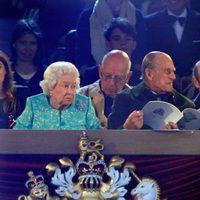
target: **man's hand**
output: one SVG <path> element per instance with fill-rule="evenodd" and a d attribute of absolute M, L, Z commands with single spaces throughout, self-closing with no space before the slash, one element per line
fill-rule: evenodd
<path fill-rule="evenodd" d="M 178 128 L 177 124 L 172 122 L 168 122 L 164 127 L 164 129 L 178 129 Z"/>
<path fill-rule="evenodd" d="M 126 129 L 140 129 L 143 125 L 143 112 L 141 111 L 133 111 L 128 117 L 125 122 L 123 126 L 125 130 Z"/>

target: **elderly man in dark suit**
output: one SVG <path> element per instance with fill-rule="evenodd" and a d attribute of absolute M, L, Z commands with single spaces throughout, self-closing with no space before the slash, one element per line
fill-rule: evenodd
<path fill-rule="evenodd" d="M 111 114 L 109 115 L 108 122 L 108 128 L 113 129 L 118 129 L 122 128 L 127 129 L 135 129 L 146 128 L 143 123 L 143 113 L 141 110 L 144 106 L 144 105 L 150 101 L 154 101 L 159 100 L 167 102 L 172 104 L 182 110 L 188 107 L 195 107 L 194 103 L 186 97 L 176 91 L 173 87 L 173 82 L 175 79 L 175 68 L 173 62 L 171 58 L 168 54 L 158 51 L 154 51 L 147 54 L 144 58 L 142 64 L 142 75 L 143 81 L 131 89 L 127 89 L 118 94 L 117 95 L 114 100 Z M 163 128 L 172 129 L 177 127 L 177 125 L 169 121 Z"/>
<path fill-rule="evenodd" d="M 175 83 L 175 87 L 181 91 L 187 86 L 187 82 L 191 80 L 192 69 L 196 61 L 200 59 L 200 13 L 198 13 L 189 9 L 189 0 L 164 0 L 166 7 L 166 9 L 157 12 L 152 14 L 145 17 L 145 20 L 147 28 L 148 45 L 151 51 L 157 50 L 162 51 L 169 54 L 172 58 L 174 62 L 176 69 L 176 73 L 177 77 Z"/>

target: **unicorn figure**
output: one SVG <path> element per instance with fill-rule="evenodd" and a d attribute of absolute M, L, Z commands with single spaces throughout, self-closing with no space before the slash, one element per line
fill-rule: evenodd
<path fill-rule="evenodd" d="M 138 184 L 135 188 L 131 190 L 131 195 L 135 197 L 136 200 L 160 200 L 160 188 L 156 181 L 150 178 L 144 178 L 140 179 L 134 171 L 135 171 L 135 165 L 131 163 L 128 163 L 125 165 L 128 170 L 129 168 L 129 170 L 134 178 L 135 178 L 138 183 Z"/>
<path fill-rule="evenodd" d="M 145 179 L 140 180 L 139 184 L 133 189 L 131 191 L 131 195 L 136 197 L 137 200 L 160 200 L 159 195 L 160 193 L 160 189 L 156 181 L 152 179 L 147 178 L 143 178 Z"/>

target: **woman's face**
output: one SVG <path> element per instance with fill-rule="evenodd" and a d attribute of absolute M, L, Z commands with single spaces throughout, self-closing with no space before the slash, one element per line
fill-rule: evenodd
<path fill-rule="evenodd" d="M 55 107 L 60 108 L 60 107 L 67 106 L 71 105 L 75 98 L 76 90 L 76 77 L 71 75 L 62 75 L 57 81 L 57 82 L 54 88 L 50 91 L 51 101 L 52 102 L 55 104 L 51 106 Z M 56 106 L 54 105 L 57 104 Z"/>
<path fill-rule="evenodd" d="M 0 86 L 2 87 L 5 77 L 6 72 L 4 64 L 0 61 Z"/>
<path fill-rule="evenodd" d="M 16 51 L 18 61 L 19 60 L 25 62 L 32 62 L 37 52 L 38 48 L 38 42 L 36 37 L 32 34 L 26 34 L 22 36 L 13 44 L 13 47 Z"/>

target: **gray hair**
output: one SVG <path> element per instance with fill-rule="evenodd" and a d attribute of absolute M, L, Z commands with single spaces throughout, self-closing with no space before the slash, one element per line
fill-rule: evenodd
<path fill-rule="evenodd" d="M 193 77 L 194 75 L 196 79 L 200 81 L 199 78 L 200 74 L 198 74 L 198 67 L 200 67 L 200 60 L 196 62 L 192 70 Z"/>
<path fill-rule="evenodd" d="M 155 68 L 156 64 L 156 63 L 158 56 L 162 55 L 167 57 L 171 59 L 171 57 L 167 54 L 163 52 L 159 51 L 152 51 L 148 53 L 148 55 L 147 53 L 143 59 L 141 68 L 142 74 L 142 78 L 144 81 L 145 75 L 145 71 L 147 68 L 151 68 L 151 69 Z"/>
<path fill-rule="evenodd" d="M 80 75 L 78 70 L 72 63 L 63 61 L 58 61 L 60 62 L 55 62 L 49 65 L 45 71 L 44 74 L 44 81 L 43 79 L 40 83 L 41 89 L 42 87 L 43 93 L 44 93 L 48 95 L 50 94 L 50 90 L 54 88 L 56 84 L 58 79 L 63 75 L 71 75 L 76 77 L 76 82 L 77 90 L 80 86 L 80 79 L 79 77 Z"/>

